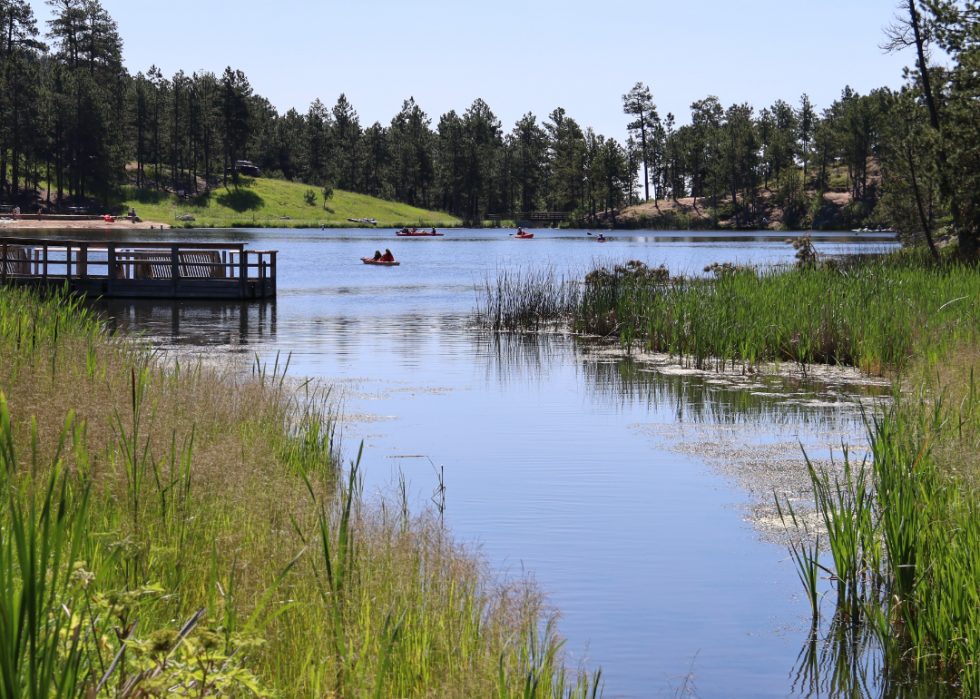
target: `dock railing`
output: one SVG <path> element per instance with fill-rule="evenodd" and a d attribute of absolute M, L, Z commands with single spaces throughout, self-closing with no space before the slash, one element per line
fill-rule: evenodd
<path fill-rule="evenodd" d="M 231 286 L 237 285 L 240 298 L 275 295 L 277 250 L 247 250 L 243 243 L 189 243 L 89 241 L 0 237 L 0 282 L 75 282 L 105 281 L 105 295 L 114 296 L 125 289 L 157 290 L 153 295 L 166 296 L 196 290 L 206 297 L 210 288 L 221 296 L 227 296 Z"/>

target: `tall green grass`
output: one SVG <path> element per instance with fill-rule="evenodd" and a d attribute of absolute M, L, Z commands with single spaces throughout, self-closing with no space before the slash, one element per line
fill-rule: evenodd
<path fill-rule="evenodd" d="M 165 363 L 129 339 L 106 336 L 97 319 L 68 297 L 43 298 L 24 292 L 0 291 L 0 697 L 143 697 L 177 693 L 195 696 L 376 697 L 594 697 L 599 693 L 598 677 L 565 668 L 562 643 L 540 592 L 526 580 L 498 580 L 478 556 L 452 539 L 435 511 L 410 512 L 406 501 L 377 501 L 364 498 L 357 459 L 343 469 L 335 448 L 329 396 L 308 383 L 293 387 L 280 364 L 207 368 L 198 363 Z"/>
<path fill-rule="evenodd" d="M 568 316 L 577 307 L 580 297 L 579 283 L 552 267 L 537 270 L 517 268 L 499 270 L 493 275 L 486 275 L 478 292 L 478 304 L 477 315 L 483 325 L 494 331 L 519 329 L 534 330 L 557 323 Z"/>
<path fill-rule="evenodd" d="M 817 363 L 855 366 L 877 375 L 889 368 L 902 368 L 915 353 L 935 359 L 952 347 L 975 337 L 978 327 L 978 293 L 980 274 L 976 267 L 952 263 L 937 266 L 915 251 L 904 251 L 845 266 L 806 266 L 802 268 L 722 271 L 717 278 L 681 278 L 668 283 L 653 283 L 644 275 L 598 275 L 593 283 L 587 283 L 573 323 L 582 332 L 618 335 L 626 343 L 669 354 L 701 368 L 738 362 L 791 361 L 804 366 Z"/>
<path fill-rule="evenodd" d="M 974 480 L 980 447 L 980 391 L 970 370 L 968 380 L 947 386 L 934 377 L 918 385 L 918 391 L 896 389 L 892 406 L 869 419 L 870 457 L 857 465 L 846 456 L 842 475 L 811 468 L 815 504 L 829 543 L 830 561 L 820 562 L 816 547 L 795 550 L 801 578 L 817 567 L 829 576 L 833 589 L 830 637 L 845 627 L 859 628 L 872 635 L 887 670 L 910 678 L 960 687 L 964 697 L 980 693 L 980 578 L 980 493 Z M 814 619 L 818 613 L 816 597 L 812 594 Z"/>

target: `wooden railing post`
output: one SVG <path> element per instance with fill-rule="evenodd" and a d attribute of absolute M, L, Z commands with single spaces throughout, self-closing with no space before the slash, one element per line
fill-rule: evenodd
<path fill-rule="evenodd" d="M 107 258 L 107 296 L 112 296 L 114 288 L 115 267 L 116 259 L 116 252 L 115 243 L 108 243 Z"/>
<path fill-rule="evenodd" d="M 171 265 L 172 287 L 172 294 L 175 299 L 177 297 L 179 273 L 179 245 L 175 244 L 171 246 Z"/>
<path fill-rule="evenodd" d="M 48 274 L 48 247 L 45 243 L 42 248 L 43 252 L 42 273 L 42 278 L 46 283 Z"/>
<path fill-rule="evenodd" d="M 239 249 L 239 267 L 240 289 L 240 297 L 244 300 L 247 296 L 247 253 L 242 244 Z"/>
<path fill-rule="evenodd" d="M 70 281 L 72 277 L 71 272 L 71 266 L 72 262 L 71 258 L 72 248 L 70 242 L 66 244 L 66 278 Z"/>
<path fill-rule="evenodd" d="M 83 242 L 80 246 L 78 254 L 78 275 L 83 280 L 87 280 L 88 276 L 87 264 L 88 260 L 87 259 L 88 245 Z"/>
<path fill-rule="evenodd" d="M 6 285 L 7 279 L 8 249 L 8 243 L 4 242 L 2 252 L 2 270 L 0 270 L 0 273 L 2 273 L 2 283 Z"/>

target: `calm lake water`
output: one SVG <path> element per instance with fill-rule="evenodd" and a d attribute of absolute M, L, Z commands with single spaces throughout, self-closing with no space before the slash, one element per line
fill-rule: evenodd
<path fill-rule="evenodd" d="M 691 373 L 622 357 L 610 347 L 558 335 L 489 337 L 472 325 L 477 284 L 500 268 L 552 266 L 573 271 L 635 259 L 693 274 L 712 262 L 775 263 L 792 261 L 795 251 L 778 236 L 670 235 L 658 232 L 613 232 L 604 246 L 579 231 L 536 231 L 534 240 L 514 240 L 501 230 L 447 230 L 442 238 L 399 239 L 391 230 L 143 232 L 145 240 L 215 239 L 248 243 L 252 249 L 279 249 L 278 299 L 264 304 L 110 302 L 104 307 L 121 329 L 145 333 L 151 342 L 171 349 L 291 355 L 290 374 L 326 380 L 343 396 L 347 419 L 343 438 L 349 455 L 363 438 L 367 489 L 382 490 L 402 473 L 418 501 L 427 500 L 438 483 L 432 464 L 445 467 L 446 522 L 460 539 L 480 544 L 494 567 L 505 573 L 531 572 L 563 614 L 561 626 L 570 656 L 603 668 L 607 698 L 667 696 L 692 671 L 701 697 L 778 697 L 814 694 L 800 672 L 809 611 L 784 547 L 767 542 L 749 514 L 772 493 L 749 459 L 798 459 L 800 441 L 820 457 L 829 443 L 864 441 L 859 409 L 883 389 L 828 380 L 734 378 Z M 885 236 L 845 234 L 819 239 L 818 250 L 831 253 L 879 251 L 893 245 Z M 403 264 L 395 269 L 365 266 L 358 259 L 388 247 Z"/>

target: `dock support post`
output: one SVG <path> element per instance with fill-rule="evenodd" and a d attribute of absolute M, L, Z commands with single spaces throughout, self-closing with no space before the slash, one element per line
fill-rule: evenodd
<path fill-rule="evenodd" d="M 242 245 L 239 252 L 239 264 L 240 292 L 240 298 L 244 300 L 247 298 L 247 253 Z"/>
<path fill-rule="evenodd" d="M 116 250 L 115 243 L 108 243 L 107 258 L 107 296 L 112 297 L 113 295 L 114 281 L 116 270 Z"/>
<path fill-rule="evenodd" d="M 175 244 L 171 246 L 171 266 L 172 288 L 172 294 L 175 299 L 177 297 L 179 272 L 179 246 Z"/>
<path fill-rule="evenodd" d="M 2 268 L 0 268 L 0 274 L 2 274 L 2 281 L 5 285 L 7 281 L 8 246 L 9 248 L 8 244 L 4 241 L 2 252 Z"/>

